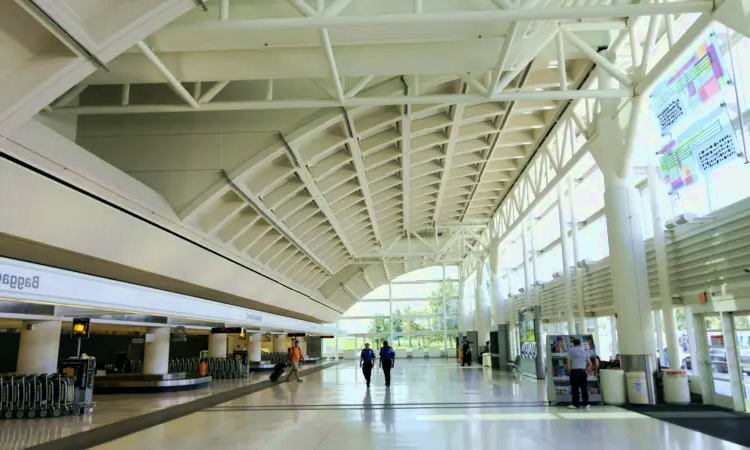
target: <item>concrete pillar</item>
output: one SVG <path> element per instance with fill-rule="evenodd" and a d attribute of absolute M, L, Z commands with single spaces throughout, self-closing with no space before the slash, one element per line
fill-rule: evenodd
<path fill-rule="evenodd" d="M 273 334 L 272 337 L 273 348 L 273 352 L 278 353 L 285 353 L 287 350 L 285 340 L 285 335 L 281 334 Z"/>
<path fill-rule="evenodd" d="M 618 101 L 614 99 L 601 99 L 601 111 L 596 120 L 599 138 L 592 147 L 591 152 L 604 177 L 605 213 L 610 254 L 609 258 L 615 309 L 617 316 L 617 329 L 622 365 L 625 371 L 643 371 L 646 375 L 650 403 L 655 403 L 655 393 L 652 374 L 656 368 L 653 314 L 651 310 L 646 255 L 643 237 L 641 196 L 633 184 L 631 159 L 637 140 L 637 129 L 642 119 L 640 112 L 644 99 L 639 96 L 631 99 L 628 110 L 618 113 Z M 602 67 L 596 67 L 599 89 L 617 88 L 617 82 Z M 620 114 L 629 114 L 629 120 L 625 120 Z M 620 123 L 624 124 L 628 129 L 621 128 Z"/>
<path fill-rule="evenodd" d="M 253 362 L 260 362 L 262 355 L 261 351 L 262 347 L 262 334 L 259 332 L 247 332 L 247 341 L 248 357 L 248 361 Z"/>
<path fill-rule="evenodd" d="M 45 321 L 41 322 L 29 321 L 24 321 L 21 334 L 16 371 L 23 374 L 48 374 L 57 372 L 57 367 L 61 329 L 61 321 Z M 74 355 L 63 355 L 66 356 L 76 356 Z"/>
<path fill-rule="evenodd" d="M 228 339 L 226 334 L 209 334 L 208 345 L 208 354 L 209 358 L 225 358 L 227 355 L 227 344 Z"/>
<path fill-rule="evenodd" d="M 150 342 L 145 342 L 144 347 L 144 355 L 143 374 L 149 374 L 160 375 L 168 373 L 169 352 L 170 340 L 170 329 L 167 327 L 155 327 L 147 329 L 147 334 L 152 336 Z"/>
<path fill-rule="evenodd" d="M 475 313 L 476 327 L 478 334 L 478 346 L 483 346 L 489 339 L 490 324 L 491 320 L 490 302 L 488 297 L 485 292 L 485 264 L 482 259 L 477 268 L 475 303 Z"/>

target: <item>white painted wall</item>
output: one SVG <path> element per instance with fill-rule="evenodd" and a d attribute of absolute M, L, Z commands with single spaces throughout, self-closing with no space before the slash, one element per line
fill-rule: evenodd
<path fill-rule="evenodd" d="M 54 181 L 5 161 L 0 161 L 0 232 L 102 259 L 160 275 L 228 293 L 317 318 L 325 323 L 333 323 L 339 315 L 337 312 L 317 303 L 302 295 L 173 235 L 167 233 L 147 223 L 70 189 Z"/>

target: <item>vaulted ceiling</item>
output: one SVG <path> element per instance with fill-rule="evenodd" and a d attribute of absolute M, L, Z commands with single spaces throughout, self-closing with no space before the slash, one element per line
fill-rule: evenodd
<path fill-rule="evenodd" d="M 227 0 L 207 2 L 208 12 L 197 7 L 106 64 L 52 104 L 47 114 L 58 117 L 77 117 L 77 140 L 80 145 L 163 194 L 184 222 L 241 257 L 308 291 L 317 292 L 344 309 L 382 283 L 411 270 L 433 264 L 453 264 L 479 250 L 480 233 L 570 100 L 588 95 L 583 89 L 594 66 L 591 54 L 612 44 L 613 31 L 624 29 L 624 20 L 586 17 L 548 21 L 540 11 L 598 7 L 607 3 L 567 0 L 512 3 L 504 0 L 319 0 Z"/>

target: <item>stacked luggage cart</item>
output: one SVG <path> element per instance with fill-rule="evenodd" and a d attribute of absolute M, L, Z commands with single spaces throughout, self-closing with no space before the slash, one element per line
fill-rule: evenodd
<path fill-rule="evenodd" d="M 243 378 L 247 376 L 247 368 L 241 361 L 231 358 L 206 358 L 207 369 L 206 374 L 216 379 L 222 379 Z M 183 373 L 190 376 L 199 375 L 200 358 L 175 358 L 169 360 L 168 373 Z M 130 360 L 131 373 L 142 373 L 143 362 L 139 360 Z"/>
<path fill-rule="evenodd" d="M 7 419 L 28 417 L 29 418 L 58 417 L 62 415 L 80 415 L 90 411 L 96 404 L 92 402 L 77 402 L 75 378 L 66 375 L 54 374 L 22 375 L 14 374 L 0 375 L 0 416 Z"/>

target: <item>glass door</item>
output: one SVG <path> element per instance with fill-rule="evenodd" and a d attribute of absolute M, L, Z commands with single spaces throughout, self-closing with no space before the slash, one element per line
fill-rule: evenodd
<path fill-rule="evenodd" d="M 750 412 L 750 313 L 746 312 L 732 313 L 735 330 L 735 336 L 739 362 L 742 379 L 743 395 L 746 411 Z"/>
<path fill-rule="evenodd" d="M 726 350 L 724 344 L 725 337 L 721 318 L 719 314 L 708 314 L 704 316 L 708 347 L 707 359 L 708 373 L 711 378 L 711 382 L 714 393 L 714 405 L 733 409 L 733 403 L 731 385 L 728 368 Z"/>

